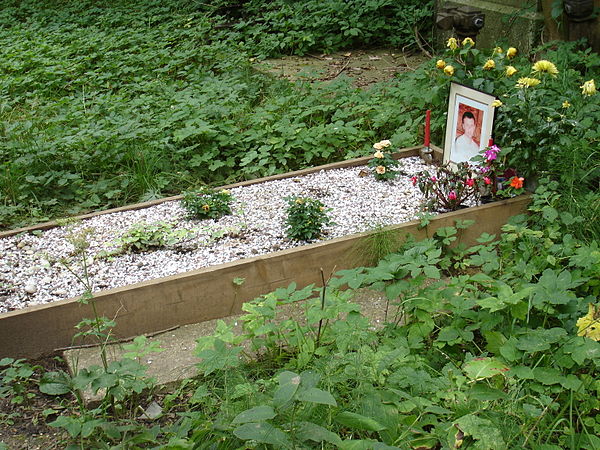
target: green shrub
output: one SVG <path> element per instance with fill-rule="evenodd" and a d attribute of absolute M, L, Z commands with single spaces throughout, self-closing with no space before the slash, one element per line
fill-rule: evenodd
<path fill-rule="evenodd" d="M 225 215 L 231 214 L 231 203 L 233 198 L 229 191 L 225 190 L 217 191 L 207 186 L 197 190 L 185 192 L 183 196 L 182 203 L 184 208 L 188 213 L 189 217 L 197 219 L 217 219 Z"/>
<path fill-rule="evenodd" d="M 331 220 L 327 216 L 328 209 L 326 209 L 322 202 L 316 199 L 305 197 L 287 197 L 286 199 L 288 206 L 286 213 L 287 236 L 293 240 L 308 241 L 313 240 L 318 238 L 322 235 L 323 227 L 331 224 Z"/>

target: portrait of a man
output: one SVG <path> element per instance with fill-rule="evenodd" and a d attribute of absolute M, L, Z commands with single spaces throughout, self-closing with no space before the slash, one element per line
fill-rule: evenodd
<path fill-rule="evenodd" d="M 452 161 L 456 163 L 468 161 L 479 153 L 481 140 L 481 110 L 473 108 L 461 103 L 458 109 L 458 115 L 460 119 L 458 122 L 456 130 L 456 137 L 454 141 L 454 148 L 452 152 Z"/>
<path fill-rule="evenodd" d="M 496 97 L 453 82 L 451 86 L 450 93 L 444 150 L 444 163 L 453 163 L 470 162 L 487 144 L 491 136 L 494 109 L 491 105 Z"/>

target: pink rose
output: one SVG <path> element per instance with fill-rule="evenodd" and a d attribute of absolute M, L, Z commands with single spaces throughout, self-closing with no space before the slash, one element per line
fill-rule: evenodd
<path fill-rule="evenodd" d="M 466 180 L 466 182 L 467 186 L 471 187 L 475 184 L 474 179 L 470 178 Z"/>
<path fill-rule="evenodd" d="M 436 182 L 437 180 L 438 179 L 434 176 L 432 176 L 431 179 L 432 182 Z"/>
<path fill-rule="evenodd" d="M 451 200 L 455 200 L 457 199 L 457 195 L 456 195 L 455 191 L 450 191 L 448 195 L 448 199 Z"/>

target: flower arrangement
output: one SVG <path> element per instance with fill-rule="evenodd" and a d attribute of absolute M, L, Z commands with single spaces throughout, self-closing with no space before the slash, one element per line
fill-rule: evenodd
<path fill-rule="evenodd" d="M 223 190 L 217 191 L 211 188 L 205 186 L 197 190 L 185 192 L 181 203 L 188 213 L 189 217 L 199 219 L 217 219 L 225 215 L 231 214 L 231 209 L 230 205 L 233 200 L 232 196 L 228 190 Z"/>
<path fill-rule="evenodd" d="M 518 167 L 529 178 L 535 179 L 550 173 L 564 178 L 566 162 L 563 156 L 565 147 L 572 147 L 571 141 L 595 139 L 587 129 L 593 121 L 592 115 L 598 115 L 598 96 L 592 68 L 594 62 L 588 54 L 589 50 L 575 43 L 552 46 L 537 52 L 533 61 L 526 54 L 521 55 L 515 47 L 505 49 L 498 47 L 489 50 L 477 49 L 471 40 L 460 41 L 455 38 L 449 38 L 445 53 L 433 59 L 428 74 L 435 85 L 434 90 L 433 106 L 444 106 L 450 83 L 455 82 L 495 95 L 498 99 L 492 106 L 496 108 L 495 135 L 503 147 L 503 155 L 507 166 Z M 589 174 L 589 164 L 583 160 L 578 170 L 582 175 Z M 571 60 L 574 64 L 564 64 Z"/>
<path fill-rule="evenodd" d="M 393 168 L 400 166 L 400 163 L 392 157 L 391 152 L 384 150 L 392 145 L 389 140 L 383 140 L 374 144 L 373 148 L 377 151 L 373 154 L 373 158 L 369 161 L 368 165 L 373 171 L 376 180 L 380 181 L 394 179 L 398 173 Z"/>
<path fill-rule="evenodd" d="M 453 211 L 459 209 L 467 199 L 472 199 L 478 201 L 480 194 L 480 188 L 481 180 L 476 168 L 464 162 L 452 167 L 448 165 L 437 167 L 433 172 L 423 171 L 411 178 L 413 185 L 417 185 L 419 189 L 426 198 L 426 206 L 428 210 L 444 209 Z"/>
<path fill-rule="evenodd" d="M 286 221 L 287 229 L 287 236 L 292 239 L 300 241 L 308 241 L 319 238 L 322 234 L 324 226 L 332 224 L 332 223 L 326 212 L 331 211 L 325 207 L 321 201 L 307 197 L 287 197 L 284 199 L 288 202 L 288 207 L 286 211 L 287 217 Z"/>

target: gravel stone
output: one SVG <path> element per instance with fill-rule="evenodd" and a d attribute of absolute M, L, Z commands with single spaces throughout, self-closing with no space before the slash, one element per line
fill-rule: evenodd
<path fill-rule="evenodd" d="M 319 198 L 330 211 L 329 216 L 334 223 L 325 229 L 324 239 L 332 239 L 382 226 L 401 223 L 416 219 L 424 198 L 418 189 L 411 184 L 410 177 L 423 170 L 432 168 L 418 157 L 402 159 L 402 170 L 407 174 L 390 181 L 376 181 L 373 176 L 361 176 L 370 169 L 364 166 L 323 171 L 299 177 L 266 182 L 230 189 L 235 201 L 231 204 L 233 213 L 218 220 L 190 220 L 179 201 L 169 201 L 144 209 L 105 214 L 38 233 L 0 238 L 0 274 L 13 285 L 25 288 L 5 290 L 0 298 L 0 313 L 38 304 L 44 304 L 81 295 L 86 288 L 77 277 L 83 277 L 84 265 L 69 238 L 87 232 L 87 270 L 93 291 L 118 287 L 303 245 L 286 237 L 285 226 L 286 197 L 299 195 Z M 176 230 L 186 230 L 188 234 L 183 242 L 150 252 L 109 256 L 118 246 L 118 238 L 134 225 L 142 223 L 166 222 Z"/>

